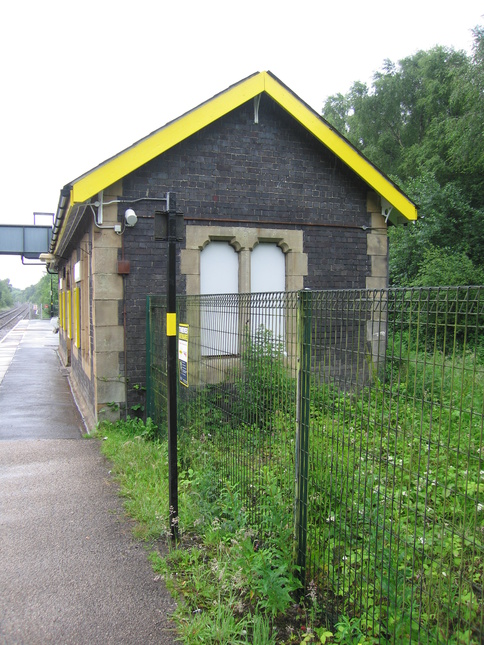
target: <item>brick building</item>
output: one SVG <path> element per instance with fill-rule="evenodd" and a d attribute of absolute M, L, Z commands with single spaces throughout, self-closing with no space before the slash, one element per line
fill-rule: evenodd
<path fill-rule="evenodd" d="M 183 214 L 180 239 L 177 245 L 177 289 L 187 294 L 258 291 L 312 289 L 385 288 L 388 280 L 387 226 L 416 219 L 416 206 L 387 178 L 353 148 L 351 144 L 269 72 L 256 73 L 165 126 L 63 187 L 60 195 L 49 258 L 50 268 L 58 271 L 61 309 L 60 352 L 66 364 L 71 366 L 71 380 L 90 426 L 110 411 L 109 403 L 130 404 L 125 376 L 131 384 L 144 382 L 146 294 L 166 293 L 167 244 L 159 233 L 160 213 L 166 209 L 165 193 L 175 192 L 178 208 Z M 135 226 L 126 226 L 125 210 L 134 209 L 137 219 Z M 271 266 L 269 271 L 254 270 L 254 266 Z"/>

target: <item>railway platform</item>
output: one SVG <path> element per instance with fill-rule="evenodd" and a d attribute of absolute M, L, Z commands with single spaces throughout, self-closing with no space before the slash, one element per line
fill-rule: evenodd
<path fill-rule="evenodd" d="M 0 641 L 1 645 L 87 644 L 149 644 L 168 645 L 174 643 L 173 626 L 169 619 L 174 603 L 162 582 L 155 577 L 148 562 L 145 547 L 134 539 L 107 462 L 100 453 L 98 440 L 84 437 L 83 423 L 70 391 L 66 370 L 59 361 L 56 350 L 58 339 L 49 321 L 29 321 L 23 320 L 0 343 Z"/>
<path fill-rule="evenodd" d="M 31 321 L 23 319 L 0 343 L 0 439 L 79 439 L 85 430 L 82 418 L 73 400 L 67 377 L 69 373 L 61 365 L 57 355 L 58 337 L 53 331 L 51 321 Z"/>

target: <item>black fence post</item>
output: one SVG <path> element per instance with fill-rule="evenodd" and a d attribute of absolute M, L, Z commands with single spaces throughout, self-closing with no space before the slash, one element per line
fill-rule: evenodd
<path fill-rule="evenodd" d="M 310 384 L 311 362 L 311 319 L 312 295 L 310 291 L 301 291 L 298 295 L 298 341 L 297 345 L 298 367 L 297 392 L 296 462 L 296 480 L 295 531 L 297 555 L 296 561 L 301 582 L 305 587 L 307 544 L 307 525 L 309 450 Z"/>
<path fill-rule="evenodd" d="M 168 438 L 169 493 L 169 509 L 171 536 L 176 540 L 178 533 L 178 482 L 177 459 L 177 392 L 176 317 L 176 194 L 170 191 L 167 195 L 168 229 L 168 279 L 167 302 L 167 369 L 168 373 L 167 384 Z"/>

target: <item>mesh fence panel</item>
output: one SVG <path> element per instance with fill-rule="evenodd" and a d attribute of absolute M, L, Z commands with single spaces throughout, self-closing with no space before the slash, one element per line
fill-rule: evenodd
<path fill-rule="evenodd" d="M 166 438 L 167 424 L 167 358 L 166 325 L 167 301 L 166 296 L 148 296 L 147 303 L 147 319 L 146 342 L 147 366 L 147 416 L 151 418 L 157 426 L 161 437 Z"/>
<path fill-rule="evenodd" d="M 484 476 L 482 455 L 484 363 L 482 353 L 483 298 L 481 288 L 398 290 L 379 292 L 330 292 L 314 294 L 312 302 L 312 386 L 310 416 L 306 583 L 314 585 L 333 622 L 342 616 L 353 617 L 364 632 L 386 642 L 481 642 L 483 635 L 483 504 Z"/>
<path fill-rule="evenodd" d="M 293 527 L 295 563 L 299 564 L 305 588 L 316 595 L 330 626 L 345 618 L 366 636 L 381 642 L 483 642 L 484 522 L 484 437 L 484 301 L 482 288 L 460 288 L 315 292 L 187 297 L 178 298 L 178 320 L 189 325 L 188 386 L 179 385 L 179 460 L 186 469 L 193 458 L 193 445 L 204 445 L 214 474 L 214 493 L 228 483 L 238 490 L 259 539 L 282 527 Z M 147 315 L 157 331 L 149 333 L 152 416 L 161 424 L 165 415 L 164 385 L 166 376 L 162 301 L 153 299 Z"/>
<path fill-rule="evenodd" d="M 179 386 L 179 439 L 186 452 L 182 457 L 188 467 L 191 436 L 205 440 L 218 469 L 218 483 L 235 485 L 244 502 L 253 524 L 262 530 L 269 530 L 272 519 L 268 516 L 265 501 L 268 487 L 275 485 L 279 488 L 284 520 L 290 527 L 293 520 L 294 480 L 294 424 L 296 404 L 296 368 L 294 362 L 296 338 L 296 295 L 276 294 L 209 296 L 178 298 L 179 321 L 189 326 L 188 387 Z"/>

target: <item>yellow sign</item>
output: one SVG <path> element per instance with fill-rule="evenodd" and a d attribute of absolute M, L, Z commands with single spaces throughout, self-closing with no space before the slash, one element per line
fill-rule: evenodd
<path fill-rule="evenodd" d="M 169 336 L 176 336 L 176 313 L 167 313 L 166 324 L 166 335 Z"/>

